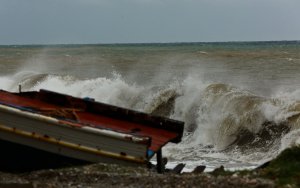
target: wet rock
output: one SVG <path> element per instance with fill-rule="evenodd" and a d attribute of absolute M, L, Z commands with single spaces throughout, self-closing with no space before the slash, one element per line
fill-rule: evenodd
<path fill-rule="evenodd" d="M 220 167 L 213 170 L 214 171 L 210 173 L 216 176 L 224 174 L 225 171 L 224 166 L 220 166 Z"/>
<path fill-rule="evenodd" d="M 199 165 L 201 166 L 198 166 L 191 172 L 197 174 L 204 172 L 204 171 L 206 167 L 207 166 Z"/>
<path fill-rule="evenodd" d="M 171 170 L 171 173 L 180 174 L 183 169 L 185 166 L 185 164 L 181 163 L 177 165 Z"/>

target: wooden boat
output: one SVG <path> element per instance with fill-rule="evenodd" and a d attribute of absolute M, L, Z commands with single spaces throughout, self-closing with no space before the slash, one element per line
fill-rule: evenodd
<path fill-rule="evenodd" d="M 181 141 L 184 126 L 183 122 L 169 119 L 110 105 L 97 102 L 89 98 L 78 98 L 67 95 L 45 90 L 14 93 L 0 90 L 0 140 L 11 143 L 15 143 L 24 146 L 88 162 L 99 162 L 146 166 L 152 157 L 157 153 L 158 171 L 163 172 L 163 166 L 161 148 L 169 142 L 177 143 Z M 5 152 L 5 148 L 2 148 L 2 152 Z"/>

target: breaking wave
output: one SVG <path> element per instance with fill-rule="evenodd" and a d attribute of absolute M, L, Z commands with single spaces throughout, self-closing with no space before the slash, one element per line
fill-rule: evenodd
<path fill-rule="evenodd" d="M 139 85 L 127 82 L 121 75 L 114 73 L 109 77 L 101 77 L 93 79 L 80 79 L 70 76 L 43 74 L 28 71 L 18 73 L 14 75 L 0 77 L 0 87 L 5 90 L 18 91 L 18 85 L 22 85 L 22 91 L 45 89 L 81 97 L 92 97 L 98 101 L 137 110 L 185 121 L 185 131 L 183 141 L 177 145 L 170 144 L 165 148 L 165 153 L 171 161 L 188 163 L 191 167 L 202 164 L 214 166 L 228 164 L 228 167 L 243 166 L 256 166 L 274 157 L 282 150 L 292 145 L 300 143 L 300 101 L 295 95 L 300 92 L 282 93 L 270 98 L 256 95 L 251 92 L 241 88 L 221 83 L 205 83 L 192 77 L 188 77 L 181 81 L 176 80 L 164 86 L 150 85 Z"/>

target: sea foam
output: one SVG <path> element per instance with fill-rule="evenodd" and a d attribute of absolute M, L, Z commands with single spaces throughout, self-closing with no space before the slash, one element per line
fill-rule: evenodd
<path fill-rule="evenodd" d="M 73 76 L 63 75 L 44 74 L 27 71 L 21 71 L 13 75 L 0 77 L 0 88 L 11 91 L 17 91 L 20 84 L 23 91 L 46 89 L 79 97 L 90 97 L 98 101 L 145 112 L 162 115 L 185 122 L 185 129 L 183 141 L 179 144 L 170 144 L 164 149 L 164 153 L 170 160 L 170 165 L 181 162 L 188 163 L 186 168 L 191 169 L 197 165 L 203 164 L 213 167 L 223 165 L 228 168 L 243 168 L 254 167 L 274 157 L 283 149 L 295 144 L 299 144 L 299 122 L 300 106 L 295 95 L 298 91 L 290 92 L 290 97 L 286 94 L 268 98 L 256 95 L 247 90 L 227 84 L 203 82 L 199 77 L 188 76 L 182 81 L 175 80 L 166 86 L 146 85 L 139 85 L 126 81 L 119 73 L 113 73 L 111 77 L 100 77 L 92 79 L 79 79 Z"/>

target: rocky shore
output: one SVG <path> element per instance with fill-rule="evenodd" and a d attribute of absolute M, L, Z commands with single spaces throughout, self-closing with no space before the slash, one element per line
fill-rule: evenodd
<path fill-rule="evenodd" d="M 96 164 L 82 167 L 77 167 L 55 170 L 44 170 L 20 174 L 16 174 L 0 173 L 0 187 L 14 187 L 31 188 L 43 187 L 48 188 L 85 187 L 225 187 L 223 188 L 230 187 L 274 187 L 274 183 L 269 180 L 253 178 L 245 176 L 241 176 L 234 174 L 230 176 L 215 176 L 207 173 L 199 174 L 188 173 L 180 174 L 170 174 L 172 173 L 158 174 L 142 168 L 125 167 L 114 165 Z"/>
<path fill-rule="evenodd" d="M 209 173 L 202 173 L 198 172 L 175 174 L 177 173 L 169 172 L 163 174 L 159 174 L 153 171 L 143 168 L 127 167 L 115 165 L 101 164 L 96 164 L 73 167 L 57 169 L 48 169 L 22 173 L 14 173 L 0 172 L 0 188 L 37 188 L 41 187 L 48 188 L 78 188 L 82 187 L 86 188 L 107 187 L 183 187 L 198 187 L 221 188 L 244 187 L 254 188 L 283 187 L 300 187 L 300 147 L 295 147 L 286 150 L 274 160 L 257 169 L 249 171 L 244 171 L 230 172 L 226 171 L 221 167 Z"/>

